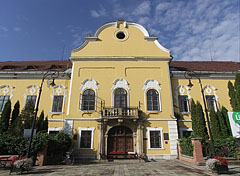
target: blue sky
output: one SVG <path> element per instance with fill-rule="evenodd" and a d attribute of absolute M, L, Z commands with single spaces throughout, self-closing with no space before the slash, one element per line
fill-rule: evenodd
<path fill-rule="evenodd" d="M 70 55 L 70 50 L 78 46 L 84 41 L 84 37 L 89 33 L 93 35 L 97 28 L 103 24 L 109 22 L 122 18 L 127 21 L 136 22 L 141 24 L 152 34 L 158 37 L 159 42 L 165 47 L 171 50 L 174 60 L 185 60 L 187 61 L 202 60 L 227 61 L 236 61 L 240 62 L 240 23 L 239 0 L 137 0 L 35 0 L 0 0 L 0 61 L 19 60 L 52 60 L 67 59 Z"/>

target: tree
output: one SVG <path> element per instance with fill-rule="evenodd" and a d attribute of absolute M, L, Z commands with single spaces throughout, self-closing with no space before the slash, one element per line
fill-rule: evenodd
<path fill-rule="evenodd" d="M 240 112 L 240 73 L 236 73 L 234 85 L 233 84 L 233 83 L 229 81 L 228 83 L 229 95 L 230 99 L 230 103 L 234 112 Z"/>
<path fill-rule="evenodd" d="M 202 107 L 200 103 L 200 102 L 197 101 L 196 105 L 193 99 L 191 102 L 191 113 L 192 125 L 194 137 L 198 137 L 207 140 L 209 138 L 207 130 L 206 124 Z"/>
<path fill-rule="evenodd" d="M 11 112 L 11 102 L 12 101 L 8 100 L 4 107 L 4 109 L 3 109 L 0 121 L 0 133 L 7 132 L 9 125 L 10 116 Z"/>
<path fill-rule="evenodd" d="M 232 134 L 229 120 L 228 116 L 227 112 L 228 114 L 228 111 L 223 105 L 221 109 L 222 116 L 226 126 L 227 130 L 228 136 L 232 136 Z"/>
<path fill-rule="evenodd" d="M 212 135 L 215 142 L 217 139 L 220 139 L 222 134 L 221 135 L 221 131 L 219 121 L 217 114 L 214 109 L 215 108 L 211 108 L 210 111 L 210 124 L 212 132 Z"/>
<path fill-rule="evenodd" d="M 32 101 L 27 101 L 27 102 L 24 108 L 21 112 L 21 116 L 20 114 L 21 120 L 25 121 L 24 122 L 24 129 L 28 129 L 32 128 L 32 124 L 34 115 L 34 102 Z"/>
<path fill-rule="evenodd" d="M 17 101 L 14 106 L 14 108 L 12 112 L 11 125 L 14 125 L 14 123 L 17 118 L 19 114 L 19 111 L 20 105 L 19 101 Z"/>
<path fill-rule="evenodd" d="M 46 117 L 44 121 L 44 111 L 42 111 L 39 118 L 38 119 L 36 123 L 36 127 L 37 133 L 40 132 L 47 132 L 48 130 L 48 118 Z"/>

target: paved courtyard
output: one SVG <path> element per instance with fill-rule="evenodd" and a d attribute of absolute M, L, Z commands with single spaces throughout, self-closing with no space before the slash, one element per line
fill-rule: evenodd
<path fill-rule="evenodd" d="M 199 176 L 216 175 L 218 174 L 213 174 L 206 170 L 204 166 L 197 166 L 193 165 L 177 160 L 164 160 L 147 162 L 143 162 L 127 160 L 116 160 L 113 162 L 96 162 L 88 163 L 90 162 L 81 163 L 69 166 L 65 165 L 36 166 L 33 169 L 28 175 L 47 176 L 81 176 L 79 175 L 88 176 L 101 176 L 99 175 L 106 176 L 149 176 L 153 175 L 156 176 L 160 175 L 169 176 L 174 176 L 178 175 L 187 176 Z M 230 166 L 230 174 L 223 174 L 226 175 L 240 176 L 240 166 Z M 0 176 L 4 176 L 9 174 L 9 168 L 0 168 Z M 15 171 L 12 175 L 16 175 Z M 26 173 L 22 174 L 26 176 Z"/>

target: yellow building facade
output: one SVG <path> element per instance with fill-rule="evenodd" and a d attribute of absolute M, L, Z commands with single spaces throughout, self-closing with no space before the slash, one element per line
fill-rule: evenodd
<path fill-rule="evenodd" d="M 193 88 L 188 87 L 188 80 L 183 76 L 186 70 L 196 71 L 201 78 L 208 105 L 216 109 L 224 105 L 227 109 L 231 109 L 228 96 L 227 81 L 234 81 L 235 72 L 239 71 L 239 63 L 231 62 L 183 62 L 173 61 L 169 50 L 163 47 L 155 36 L 149 34 L 147 30 L 140 24 L 128 22 L 121 19 L 115 22 L 107 23 L 98 28 L 93 36 L 88 35 L 81 46 L 72 50 L 69 61 L 39 61 L 5 62 L 0 63 L 0 112 L 7 99 L 11 99 L 13 105 L 18 99 L 22 109 L 28 100 L 34 100 L 38 99 L 39 88 L 43 74 L 48 70 L 59 70 L 59 76 L 55 81 L 56 85 L 51 88 L 49 77 L 45 80 L 38 110 L 43 110 L 48 117 L 49 123 L 49 132 L 64 132 L 70 135 L 75 142 L 75 151 L 79 158 L 97 159 L 102 155 L 113 157 L 128 158 L 132 155 L 145 153 L 150 158 L 158 159 L 163 158 L 167 159 L 176 158 L 177 154 L 177 139 L 181 136 L 187 136 L 192 131 L 189 101 L 193 99 L 202 102 L 201 92 L 197 79 L 192 78 Z M 177 122 L 174 113 L 180 113 L 184 117 Z"/>

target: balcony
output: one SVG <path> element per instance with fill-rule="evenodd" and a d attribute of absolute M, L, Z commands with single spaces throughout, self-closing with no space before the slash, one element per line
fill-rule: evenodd
<path fill-rule="evenodd" d="M 138 119 L 139 117 L 139 109 L 137 108 L 110 108 L 104 107 L 101 112 L 102 118 L 107 119 L 117 119 L 121 118 L 130 119 Z"/>

